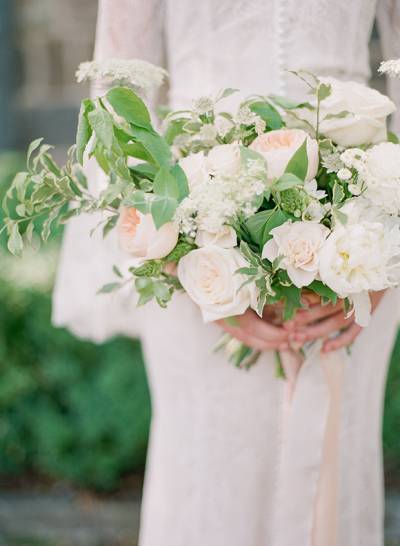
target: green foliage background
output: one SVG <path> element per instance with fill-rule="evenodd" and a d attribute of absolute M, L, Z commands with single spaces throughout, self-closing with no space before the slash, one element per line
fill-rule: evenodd
<path fill-rule="evenodd" d="M 27 286 L 22 287 L 2 277 L 0 268 L 0 475 L 16 476 L 29 471 L 101 490 L 117 488 L 126 473 L 143 470 L 150 417 L 150 404 L 141 351 L 138 342 L 120 338 L 101 346 L 77 340 L 67 332 L 49 327 L 51 306 L 50 291 Z M 400 478 L 400 337 L 394 349 L 390 371 L 385 406 L 384 437 L 385 458 L 389 479 Z M 21 167 L 19 155 L 9 154 L 0 159 L 0 198 L 15 171 Z M 3 238 L 0 247 L 5 247 Z"/>

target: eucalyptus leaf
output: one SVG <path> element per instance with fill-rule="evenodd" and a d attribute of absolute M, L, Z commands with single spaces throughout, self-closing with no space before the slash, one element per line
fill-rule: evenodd
<path fill-rule="evenodd" d="M 167 196 L 156 195 L 150 206 L 150 210 L 156 227 L 158 229 L 163 225 L 168 222 L 172 220 L 176 210 L 178 204 L 177 200 L 171 197 Z"/>
<path fill-rule="evenodd" d="M 115 87 L 107 93 L 106 98 L 116 113 L 130 123 L 136 126 L 152 131 L 150 115 L 146 106 L 142 100 L 133 90 L 126 87 Z"/>
<path fill-rule="evenodd" d="M 171 151 L 166 141 L 161 136 L 154 132 L 150 132 L 140 127 L 131 127 L 131 135 L 142 145 L 145 150 L 159 166 L 169 164 L 171 160 Z"/>
<path fill-rule="evenodd" d="M 101 108 L 96 109 L 88 113 L 88 118 L 91 127 L 95 134 L 97 138 L 106 149 L 111 149 L 112 147 L 114 137 L 113 126 L 113 120 L 111 115 L 105 110 Z"/>

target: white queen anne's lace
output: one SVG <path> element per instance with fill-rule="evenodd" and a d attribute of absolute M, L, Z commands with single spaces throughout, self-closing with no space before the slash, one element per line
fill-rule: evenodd
<path fill-rule="evenodd" d="M 235 176 L 224 176 L 218 175 L 194 187 L 188 197 L 183 200 L 176 212 L 175 220 L 179 222 L 182 233 L 194 237 L 198 229 L 213 233 L 219 232 L 223 226 L 233 220 L 240 212 L 245 218 L 255 213 L 257 209 L 255 202 L 258 196 L 262 195 L 266 188 L 266 170 L 261 161 L 251 160 Z"/>
<path fill-rule="evenodd" d="M 382 62 L 378 70 L 380 72 L 384 74 L 386 74 L 392 77 L 400 77 L 400 59 L 393 59 L 386 61 Z"/>
<path fill-rule="evenodd" d="M 156 66 L 149 62 L 137 59 L 128 60 L 116 59 L 109 59 L 100 61 L 90 61 L 81 63 L 78 68 L 76 75 L 78 83 L 89 80 L 118 85 L 128 85 L 141 90 L 147 91 L 152 88 L 161 86 L 167 74 L 163 68 Z"/>

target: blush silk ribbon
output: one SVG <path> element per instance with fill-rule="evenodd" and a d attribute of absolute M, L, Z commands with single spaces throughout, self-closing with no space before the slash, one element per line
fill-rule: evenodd
<path fill-rule="evenodd" d="M 281 358 L 286 377 L 283 409 L 282 438 L 279 469 L 277 479 L 277 490 L 275 530 L 272 546 L 336 546 L 337 518 L 338 448 L 338 436 L 340 423 L 341 389 L 347 357 L 344 350 L 326 354 L 321 353 L 321 342 L 317 342 L 309 351 L 305 359 L 293 352 L 281 352 Z"/>

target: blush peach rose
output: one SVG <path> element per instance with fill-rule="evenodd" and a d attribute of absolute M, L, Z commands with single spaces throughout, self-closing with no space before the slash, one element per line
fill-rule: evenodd
<path fill-rule="evenodd" d="M 255 139 L 249 147 L 259 153 L 266 159 L 268 171 L 268 179 L 278 178 L 283 175 L 289 162 L 296 152 L 306 139 L 307 144 L 308 168 L 306 178 L 306 182 L 314 179 L 318 171 L 319 157 L 319 151 L 317 141 L 309 136 L 306 132 L 300 129 L 278 129 L 262 134 Z"/>
<path fill-rule="evenodd" d="M 166 256 L 173 250 L 177 243 L 179 234 L 179 229 L 177 224 L 173 222 L 166 223 L 157 230 L 151 214 L 144 214 L 133 207 L 121 207 L 120 214 L 117 224 L 117 230 L 120 247 L 125 252 L 133 256 L 145 260 L 160 259 Z"/>

